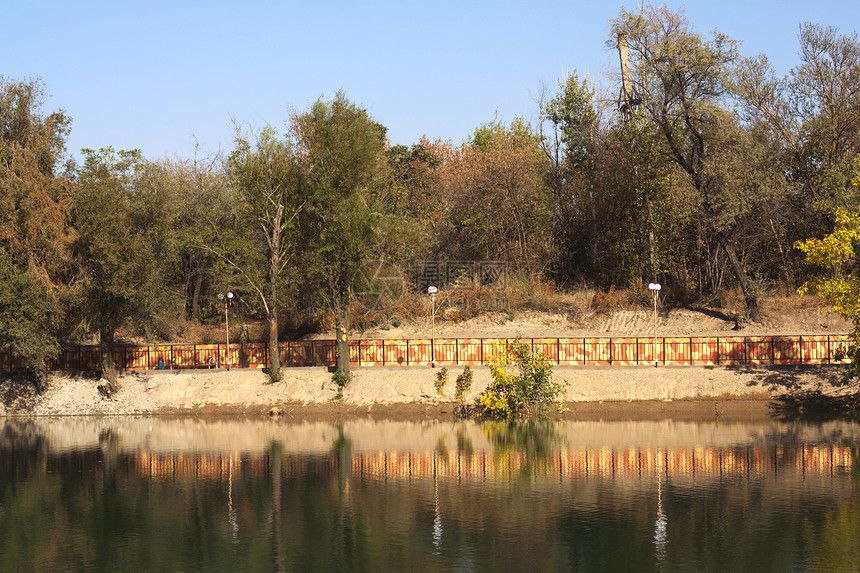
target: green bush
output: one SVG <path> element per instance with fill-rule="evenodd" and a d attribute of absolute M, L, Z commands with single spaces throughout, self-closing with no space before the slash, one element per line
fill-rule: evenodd
<path fill-rule="evenodd" d="M 445 387 L 449 381 L 448 369 L 444 367 L 437 373 L 435 384 L 434 384 L 438 395 L 444 396 L 445 392 Z"/>
<path fill-rule="evenodd" d="M 466 366 L 464 370 L 457 378 L 455 382 L 455 397 L 460 403 L 464 402 L 466 394 L 471 390 L 473 373 L 470 367 Z"/>
<path fill-rule="evenodd" d="M 270 383 L 276 383 L 282 379 L 283 373 L 282 369 L 274 370 L 268 369 L 267 372 Z"/>
<path fill-rule="evenodd" d="M 517 339 L 496 355 L 490 362 L 489 366 L 493 382 L 475 401 L 473 412 L 476 417 L 494 419 L 512 419 L 522 417 L 531 407 L 536 407 L 539 415 L 544 418 L 552 408 L 560 410 L 564 407 L 558 399 L 562 386 L 552 381 L 552 366 L 542 353 L 533 351 L 531 347 Z M 510 369 L 511 364 L 516 368 Z"/>
<path fill-rule="evenodd" d="M 335 371 L 332 376 L 332 381 L 337 384 L 338 387 L 341 392 L 345 386 L 348 381 L 348 377 L 340 371 Z"/>

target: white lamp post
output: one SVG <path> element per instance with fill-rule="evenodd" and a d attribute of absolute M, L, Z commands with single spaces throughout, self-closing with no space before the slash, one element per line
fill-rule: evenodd
<path fill-rule="evenodd" d="M 435 295 L 438 289 L 434 286 L 429 286 L 428 289 L 431 299 L 431 367 L 435 368 Z"/>
<path fill-rule="evenodd" d="M 656 368 L 658 365 L 657 338 L 657 304 L 659 293 L 661 286 L 659 283 L 651 283 L 647 286 L 653 295 L 654 307 L 654 324 L 653 347 L 655 366 Z"/>
<path fill-rule="evenodd" d="M 228 307 L 232 300 L 233 296 L 234 296 L 232 292 L 228 292 L 226 295 L 219 293 L 217 296 L 220 301 L 224 302 L 225 306 L 225 318 L 226 340 L 226 353 L 225 351 L 227 369 L 229 370 L 230 366 L 229 332 L 229 328 Z"/>

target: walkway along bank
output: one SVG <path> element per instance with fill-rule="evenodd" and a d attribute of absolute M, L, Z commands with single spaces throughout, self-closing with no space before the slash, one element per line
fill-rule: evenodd
<path fill-rule="evenodd" d="M 726 337 L 640 338 L 548 338 L 518 339 L 544 354 L 552 364 L 563 366 L 651 365 L 682 366 L 834 364 L 849 362 L 847 350 L 851 340 L 848 334 L 835 335 Z M 350 342 L 350 361 L 353 366 L 430 366 L 434 357 L 436 365 L 485 365 L 503 348 L 516 339 L 490 338 L 410 339 L 356 340 Z M 117 369 L 135 371 L 163 368 L 196 369 L 235 367 L 246 368 L 265 368 L 268 364 L 266 343 L 234 344 L 188 344 L 129 346 L 119 346 L 114 350 Z M 335 340 L 308 340 L 283 342 L 279 344 L 281 364 L 287 367 L 335 366 Z M 94 371 L 100 369 L 100 350 L 98 346 L 66 346 L 50 368 L 55 371 Z M 26 370 L 24 363 L 9 350 L 0 350 L 0 372 L 21 372 Z"/>

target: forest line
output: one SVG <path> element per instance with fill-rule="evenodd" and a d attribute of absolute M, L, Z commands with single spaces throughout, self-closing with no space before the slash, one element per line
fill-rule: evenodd
<path fill-rule="evenodd" d="M 490 121 L 477 127 L 461 144 L 424 138 L 408 145 L 390 143 L 384 126 L 342 92 L 289 115 L 282 130 L 269 126 L 255 132 L 239 126 L 232 149 L 218 156 L 151 160 L 132 150 L 84 150 L 80 165 L 66 161 L 65 143 L 72 121 L 63 111 L 44 111 L 45 87 L 37 80 L 0 80 L 0 345 L 11 348 L 42 378 L 63 344 L 96 335 L 103 349 L 101 367 L 113 393 L 117 378 L 112 352 L 119 328 L 169 341 L 183 325 L 224 313 L 217 294 L 235 293 L 233 312 L 267 321 L 271 378 L 279 377 L 277 342 L 290 329 L 336 326 L 338 370 L 349 371 L 349 338 L 357 293 L 378 288 L 362 269 L 370 259 L 403 268 L 412 261 L 500 261 L 524 283 L 642 290 L 650 281 L 662 283 L 661 303 L 680 306 L 707 302 L 727 288 L 742 291 L 748 320 L 758 320 L 760 297 L 774 290 L 795 291 L 809 281 L 812 289 L 828 294 L 816 263 L 837 269 L 844 280 L 829 294 L 855 300 L 852 245 L 860 219 L 860 43 L 857 34 L 806 22 L 799 27 L 797 65 L 784 77 L 777 76 L 764 55 L 742 56 L 738 42 L 719 33 L 701 35 L 682 13 L 650 5 L 635 13 L 623 9 L 607 30 L 607 45 L 625 47 L 631 75 L 621 88 L 620 110 L 597 97 L 592 83 L 572 72 L 537 104 L 537 120 Z"/>

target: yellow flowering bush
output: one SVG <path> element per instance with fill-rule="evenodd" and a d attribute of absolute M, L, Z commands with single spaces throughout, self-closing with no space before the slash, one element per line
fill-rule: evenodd
<path fill-rule="evenodd" d="M 533 351 L 531 346 L 517 339 L 497 351 L 488 366 L 493 380 L 490 386 L 476 398 L 473 409 L 474 415 L 479 418 L 496 419 L 511 419 L 521 417 L 530 407 L 536 407 L 540 416 L 545 416 L 551 408 L 562 409 L 562 405 L 558 399 L 562 389 L 560 385 L 552 381 L 552 366 L 542 353 Z"/>
<path fill-rule="evenodd" d="M 848 351 L 853 360 L 849 367 L 848 378 L 860 377 L 860 279 L 857 250 L 860 245 L 860 213 L 839 209 L 837 213 L 836 225 L 832 233 L 821 239 L 813 238 L 797 242 L 794 246 L 804 252 L 807 263 L 825 268 L 829 271 L 827 276 L 820 276 L 804 284 L 799 290 L 800 294 L 813 293 L 819 296 L 840 315 L 854 322 L 853 342 Z M 855 188 L 860 188 L 860 174 L 851 181 Z M 860 156 L 855 162 L 860 173 Z"/>

